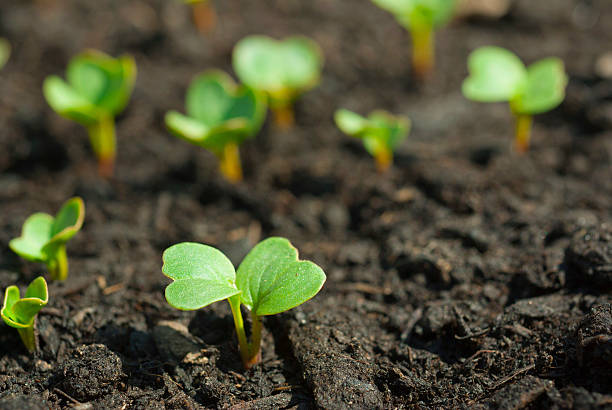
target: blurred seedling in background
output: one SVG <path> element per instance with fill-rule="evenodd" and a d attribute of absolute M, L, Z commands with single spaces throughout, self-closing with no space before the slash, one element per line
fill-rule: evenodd
<path fill-rule="evenodd" d="M 532 115 L 546 112 L 556 107 L 563 101 L 568 78 L 565 72 L 563 62 L 558 58 L 544 58 L 526 68 L 522 62 L 515 54 L 503 48 L 492 46 L 486 46 L 473 51 L 468 58 L 468 65 L 469 75 L 463 83 L 462 90 L 465 97 L 478 102 L 508 102 L 516 120 L 515 147 L 518 152 L 525 153 L 529 148 L 531 135 Z"/>
<path fill-rule="evenodd" d="M 43 91 L 48 103 L 57 113 L 82 125 L 87 128 L 93 150 L 98 159 L 100 176 L 110 177 L 113 173 L 116 151 L 115 118 L 127 105 L 133 88 L 136 76 L 136 67 L 134 59 L 129 56 L 123 56 L 115 59 L 99 51 L 89 50 L 73 58 L 68 65 L 66 73 L 67 82 L 55 75 L 47 77 L 44 82 Z"/>
<path fill-rule="evenodd" d="M 216 248 L 202 244 L 185 242 L 169 247 L 163 254 L 163 273 L 175 281 L 166 287 L 165 296 L 170 305 L 181 310 L 196 310 L 215 302 L 227 299 L 231 308 L 240 349 L 240 353 L 244 366 L 248 369 L 260 360 L 260 349 L 262 334 L 262 317 L 283 312 L 302 304 L 316 295 L 324 284 L 326 277 L 322 269 L 311 261 L 298 260 L 298 252 L 286 238 L 273 237 L 260 242 L 248 253 L 236 272 L 230 260 Z M 247 340 L 241 309 L 242 303 L 250 310 L 252 322 L 250 342 Z"/>
<path fill-rule="evenodd" d="M 238 42 L 233 51 L 233 66 L 236 73 L 242 82 L 252 88 L 266 93 L 270 107 L 275 115 L 275 123 L 282 129 L 289 129 L 294 123 L 293 102 L 303 93 L 313 88 L 319 83 L 323 64 L 323 55 L 318 45 L 311 39 L 300 36 L 289 37 L 281 41 L 276 40 L 266 36 L 254 35 L 245 38 Z"/>
<path fill-rule="evenodd" d="M 413 72 L 417 78 L 423 79 L 432 71 L 435 59 L 435 35 L 434 31 L 448 22 L 454 13 L 456 0 L 371 0 L 374 4 L 392 13 L 400 24 L 411 33 L 413 46 L 412 51 L 412 64 Z"/>
<path fill-rule="evenodd" d="M 35 320 L 38 313 L 48 302 L 48 290 L 46 280 L 42 276 L 33 280 L 26 289 L 25 297 L 21 299 L 19 288 L 13 285 L 8 287 L 5 292 L 2 310 L 0 312 L 1 317 L 7 325 L 16 328 L 24 344 L 30 353 L 34 353 L 37 349 L 38 345 L 35 330 Z"/>
<path fill-rule="evenodd" d="M 4 38 L 0 38 L 0 69 L 2 69 L 7 62 L 10 56 L 11 51 L 11 47 L 9 41 Z"/>
<path fill-rule="evenodd" d="M 66 280 L 68 273 L 68 263 L 66 251 L 66 244 L 81 228 L 84 220 L 85 210 L 83 200 L 77 196 L 65 202 L 55 217 L 45 213 L 36 213 L 27 218 L 22 228 L 21 236 L 10 241 L 9 246 L 13 251 L 23 258 L 32 261 L 46 264 L 52 280 Z"/>
<path fill-rule="evenodd" d="M 215 28 L 217 19 L 215 10 L 211 0 L 182 0 L 192 8 L 192 16 L 194 24 L 199 31 L 205 34 L 211 32 Z"/>
<path fill-rule="evenodd" d="M 231 77 L 222 71 L 216 70 L 211 70 L 201 74 L 194 79 L 190 85 L 186 97 L 187 116 L 172 110 L 165 115 L 165 121 L 169 130 L 176 136 L 210 151 L 218 158 L 220 171 L 228 181 L 235 182 L 242 180 L 242 170 L 239 153 L 239 146 L 245 139 L 253 137 L 260 129 L 265 118 L 266 110 L 266 99 L 263 93 L 235 83 Z"/>
<path fill-rule="evenodd" d="M 379 110 L 374 111 L 366 118 L 354 112 L 344 109 L 336 110 L 334 117 L 336 124 L 341 131 L 347 135 L 362 139 L 364 145 L 366 149 L 375 159 L 378 171 L 381 172 L 387 171 L 393 161 L 393 154 L 395 150 L 399 145 L 407 136 L 410 130 L 411 123 L 408 118 L 400 116 L 395 116 L 385 111 Z"/>

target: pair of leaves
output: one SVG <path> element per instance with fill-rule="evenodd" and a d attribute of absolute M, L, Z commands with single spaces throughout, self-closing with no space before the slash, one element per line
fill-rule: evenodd
<path fill-rule="evenodd" d="M 66 73 L 67 82 L 56 76 L 50 76 L 45 79 L 43 86 L 43 91 L 48 103 L 56 112 L 65 117 L 86 126 L 92 125 L 100 121 L 101 117 L 113 117 L 122 111 L 126 106 L 132 91 L 136 75 L 136 67 L 134 59 L 129 56 L 123 56 L 116 59 L 98 51 L 89 50 L 73 58 L 68 65 Z"/>
<path fill-rule="evenodd" d="M 165 119 L 167 127 L 174 135 L 219 154 L 225 145 L 230 142 L 238 144 L 253 136 L 259 131 L 265 117 L 266 109 L 265 97 L 259 92 L 245 86 L 240 86 L 235 83 L 230 76 L 220 70 L 211 70 L 201 74 L 192 81 L 186 96 L 186 116 L 173 110 L 167 113 Z"/>
<path fill-rule="evenodd" d="M 362 139 L 366 149 L 370 154 L 374 156 L 382 150 L 393 152 L 396 148 L 406 137 L 410 130 L 411 123 L 409 119 L 401 116 L 394 116 L 387 112 L 380 110 L 373 111 L 367 118 L 346 109 L 341 109 L 336 111 L 334 118 L 337 126 L 343 132 L 348 135 Z"/>
<path fill-rule="evenodd" d="M 37 314 L 48 302 L 48 290 L 46 280 L 42 277 L 38 277 L 28 285 L 24 298 L 20 298 L 20 292 L 18 286 L 11 286 L 6 289 L 4 299 L 3 306 L 0 314 L 7 325 L 20 329 L 32 327 Z"/>
<path fill-rule="evenodd" d="M 469 76 L 463 83 L 462 91 L 467 98 L 482 102 L 495 102 L 508 101 L 516 114 L 523 114 L 532 115 L 548 111 L 559 105 L 565 97 L 565 89 L 568 80 L 564 68 L 563 62 L 557 58 L 549 58 L 543 59 L 531 65 L 527 68 L 515 54 L 503 48 L 491 46 L 486 46 L 478 49 L 471 53 L 468 59 Z"/>
<path fill-rule="evenodd" d="M 76 197 L 65 202 L 55 217 L 45 213 L 36 213 L 27 218 L 22 228 L 22 233 L 20 237 L 13 239 L 9 242 L 9 247 L 16 253 L 29 261 L 48 263 L 50 259 L 53 259 L 58 247 L 62 246 L 80 230 L 84 219 L 85 209 L 82 198 Z"/>
<path fill-rule="evenodd" d="M 166 299 L 171 306 L 183 310 L 195 310 L 224 299 L 239 295 L 241 301 L 257 316 L 272 315 L 291 309 L 307 301 L 319 292 L 326 278 L 321 268 L 309 261 L 298 260 L 298 252 L 286 238 L 272 237 L 261 242 L 252 249 L 242 262 L 236 272 L 232 264 L 224 254 L 213 247 L 196 243 L 181 243 L 168 248 L 163 255 L 163 274 L 175 280 L 166 289 Z"/>
<path fill-rule="evenodd" d="M 304 92 L 314 87 L 319 83 L 323 61 L 323 56 L 319 47 L 313 40 L 300 36 L 289 37 L 281 41 L 263 35 L 254 35 L 242 39 L 235 47 L 233 53 L 233 66 L 236 73 L 242 82 L 250 87 L 268 93 L 271 105 L 285 105 Z"/>
<path fill-rule="evenodd" d="M 392 13 L 401 24 L 408 29 L 414 30 L 425 29 L 429 30 L 443 25 L 452 17 L 455 7 L 456 0 L 372 0 L 374 4 Z"/>

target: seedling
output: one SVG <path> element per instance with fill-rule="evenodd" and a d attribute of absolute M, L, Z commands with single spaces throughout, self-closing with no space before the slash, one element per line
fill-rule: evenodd
<path fill-rule="evenodd" d="M 36 213 L 27 218 L 22 228 L 21 236 L 10 241 L 9 246 L 14 252 L 25 259 L 35 262 L 46 263 L 52 280 L 66 280 L 68 272 L 68 263 L 66 251 L 66 244 L 80 229 L 83 223 L 85 212 L 83 200 L 77 196 L 65 202 L 55 217 L 45 213 Z"/>
<path fill-rule="evenodd" d="M 430 73 L 434 65 L 435 54 L 434 39 L 434 30 L 442 26 L 448 22 L 452 16 L 455 8 L 456 0 L 371 0 L 378 6 L 392 13 L 400 24 L 410 32 L 413 41 L 412 58 L 412 65 L 414 74 L 419 78 L 424 78 Z"/>
<path fill-rule="evenodd" d="M 266 114 L 266 103 L 265 96 L 260 92 L 251 89 L 245 86 L 238 86 L 229 75 L 221 71 L 211 70 L 196 77 L 192 82 L 187 92 L 186 99 L 187 116 L 174 111 L 168 112 L 165 117 L 165 121 L 168 128 L 174 135 L 187 141 L 211 151 L 219 160 L 221 173 L 231 182 L 236 182 L 242 180 L 242 171 L 238 147 L 245 139 L 255 136 L 260 129 Z"/>
<path fill-rule="evenodd" d="M 309 261 L 298 260 L 298 252 L 286 238 L 272 237 L 261 242 L 252 249 L 242 262 L 236 272 L 230 260 L 215 248 L 202 244 L 185 242 L 169 247 L 163 254 L 163 273 L 175 281 L 166 287 L 165 296 L 170 305 L 181 310 L 196 310 L 215 302 L 227 299 L 232 312 L 243 364 L 248 369 L 260 360 L 260 350 L 262 326 L 262 317 L 283 312 L 302 304 L 316 295 L 324 284 L 326 277 L 321 268 Z M 250 341 L 247 341 L 240 305 L 245 305 L 251 312 L 252 324 Z"/>
<path fill-rule="evenodd" d="M 0 38 L 0 69 L 2 69 L 7 62 L 10 56 L 11 48 L 10 43 L 4 38 Z"/>
<path fill-rule="evenodd" d="M 37 350 L 37 339 L 34 329 L 36 316 L 41 309 L 48 303 L 48 292 L 46 280 L 42 276 L 33 280 L 26 289 L 25 297 L 21 299 L 19 288 L 13 285 L 8 287 L 5 292 L 3 306 L 0 312 L 2 318 L 6 324 L 17 329 L 22 340 L 27 349 L 32 353 Z"/>
<path fill-rule="evenodd" d="M 213 30 L 216 25 L 216 14 L 212 4 L 211 0 L 183 0 L 186 4 L 191 5 L 193 22 L 198 30 L 203 33 L 208 33 Z"/>
<path fill-rule="evenodd" d="M 275 121 L 278 126 L 285 129 L 291 127 L 294 122 L 294 115 L 292 105 L 295 99 L 305 92 L 313 88 L 319 83 L 323 62 L 323 56 L 319 47 L 313 40 L 300 36 L 289 37 L 280 42 L 267 36 L 255 35 L 242 39 L 235 47 L 233 53 L 233 67 L 241 81 L 252 88 L 262 91 L 267 94 L 270 106 L 275 115 Z"/>
<path fill-rule="evenodd" d="M 341 109 L 336 111 L 334 118 L 339 129 L 347 135 L 362 139 L 365 148 L 375 159 L 379 172 L 384 172 L 389 168 L 393 160 L 393 153 L 397 147 L 407 136 L 410 130 L 411 123 L 408 118 L 400 116 L 395 116 L 385 111 L 379 110 L 373 111 L 367 118 L 346 109 Z"/>
<path fill-rule="evenodd" d="M 136 67 L 134 59 L 129 56 L 123 56 L 116 59 L 98 51 L 91 50 L 78 55 L 71 60 L 66 71 L 67 82 L 56 76 L 49 76 L 44 80 L 43 91 L 48 103 L 57 113 L 82 125 L 87 128 L 93 150 L 98 160 L 100 174 L 106 178 L 112 176 L 116 153 L 115 118 L 126 106 L 132 91 L 136 75 Z"/>
<path fill-rule="evenodd" d="M 516 120 L 515 149 L 522 153 L 528 150 L 531 136 L 532 116 L 556 108 L 563 100 L 568 79 L 565 72 L 563 62 L 558 58 L 545 58 L 531 65 L 527 68 L 515 54 L 503 48 L 491 46 L 486 46 L 478 49 L 471 53 L 468 59 L 469 77 L 463 82 L 462 91 L 466 98 L 481 102 L 498 102 L 507 101 Z"/>

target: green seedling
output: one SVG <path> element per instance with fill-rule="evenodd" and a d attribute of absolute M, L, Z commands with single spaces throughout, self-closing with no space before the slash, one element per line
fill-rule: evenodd
<path fill-rule="evenodd" d="M 527 67 L 522 62 L 514 53 L 500 47 L 486 46 L 478 49 L 471 53 L 468 59 L 469 77 L 463 82 L 462 91 L 466 98 L 481 102 L 508 102 L 516 120 L 515 147 L 518 152 L 527 152 L 530 143 L 532 120 L 533 115 L 548 111 L 556 107 L 563 101 L 568 78 L 565 72 L 563 62 L 558 58 L 545 58 Z"/>
<path fill-rule="evenodd" d="M 243 38 L 235 47 L 233 53 L 233 66 L 236 73 L 242 82 L 252 88 L 265 92 L 268 97 L 270 107 L 275 115 L 275 122 L 282 129 L 290 128 L 294 122 L 294 115 L 292 105 L 295 99 L 318 84 L 320 79 L 323 62 L 323 55 L 318 45 L 311 39 L 300 36 L 289 37 L 280 42 L 267 36 L 256 35 Z"/>
<path fill-rule="evenodd" d="M 448 22 L 452 16 L 455 8 L 456 0 L 371 0 L 378 6 L 392 13 L 401 25 L 410 32 L 413 41 L 412 58 L 412 65 L 414 74 L 419 78 L 424 78 L 433 70 L 435 56 L 434 37 L 434 31 Z"/>
<path fill-rule="evenodd" d="M 216 25 L 217 17 L 211 0 L 183 0 L 185 4 L 191 5 L 193 22 L 197 29 L 202 33 L 208 33 L 212 31 Z"/>
<path fill-rule="evenodd" d="M 286 238 L 272 237 L 261 242 L 252 249 L 239 266 L 237 272 L 228 258 L 216 248 L 196 243 L 182 243 L 169 247 L 163 254 L 163 273 L 175 281 L 166 288 L 165 294 L 169 305 L 181 310 L 196 310 L 215 302 L 227 299 L 232 312 L 243 364 L 248 369 L 260 360 L 260 350 L 262 331 L 262 317 L 283 312 L 302 304 L 316 295 L 324 284 L 326 277 L 322 269 L 310 261 L 298 260 L 298 252 Z M 245 305 L 251 312 L 252 324 L 250 341 L 247 340 L 240 305 Z"/>
<path fill-rule="evenodd" d="M 46 264 L 52 280 L 66 280 L 68 272 L 68 263 L 66 251 L 66 244 L 81 228 L 86 213 L 82 198 L 74 197 L 65 202 L 55 217 L 45 213 L 36 213 L 27 218 L 22 228 L 21 236 L 10 241 L 9 246 L 14 252 L 25 259 Z"/>
<path fill-rule="evenodd" d="M 2 69 L 7 62 L 10 56 L 11 51 L 11 47 L 9 41 L 4 38 L 0 38 L 0 69 Z"/>
<path fill-rule="evenodd" d="M 378 171 L 381 172 L 388 170 L 393 160 L 393 153 L 397 147 L 407 136 L 410 130 L 411 123 L 408 118 L 400 116 L 395 116 L 385 111 L 379 110 L 373 111 L 367 118 L 346 109 L 341 109 L 336 111 L 334 117 L 336 124 L 341 131 L 347 135 L 362 139 L 366 149 L 375 159 Z"/>
<path fill-rule="evenodd" d="M 266 102 L 265 97 L 262 93 L 241 85 L 237 85 L 230 76 L 219 70 L 210 70 L 196 77 L 192 82 L 187 92 L 186 99 L 186 106 L 187 116 L 174 111 L 168 112 L 165 117 L 165 122 L 169 130 L 176 136 L 213 152 L 219 160 L 221 173 L 231 182 L 236 182 L 242 180 L 242 171 L 238 147 L 245 139 L 255 136 L 260 129 L 266 114 Z"/>
<path fill-rule="evenodd" d="M 43 91 L 49 105 L 59 114 L 82 125 L 87 128 L 93 150 L 98 160 L 100 174 L 105 177 L 112 177 L 116 153 L 115 118 L 127 105 L 133 88 L 136 76 L 136 67 L 134 59 L 129 56 L 123 56 L 116 59 L 98 51 L 89 50 L 73 58 L 68 65 L 66 73 L 67 82 L 56 76 L 50 76 L 45 79 L 43 86 Z"/>
<path fill-rule="evenodd" d="M 32 353 L 37 350 L 37 339 L 34 329 L 36 316 L 41 309 L 48 303 L 48 290 L 46 280 L 41 276 L 32 281 L 27 288 L 24 299 L 20 297 L 20 292 L 18 287 L 13 285 L 8 287 L 5 292 L 3 306 L 0 312 L 2 318 L 6 324 L 17 329 L 22 340 L 27 349 Z"/>

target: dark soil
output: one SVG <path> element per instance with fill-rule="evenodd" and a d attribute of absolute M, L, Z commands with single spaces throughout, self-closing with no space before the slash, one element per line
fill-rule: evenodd
<path fill-rule="evenodd" d="M 437 70 L 425 85 L 412 83 L 409 66 L 410 38 L 389 15 L 366 0 L 217 0 L 220 26 L 206 38 L 191 25 L 189 9 L 176 0 L 39 0 L 4 2 L 0 5 L 0 35 L 10 39 L 14 51 L 0 78 L 0 289 L 15 283 L 22 286 L 45 271 L 42 265 L 22 261 L 7 248 L 28 215 L 37 211 L 55 212 L 67 197 L 82 195 L 88 208 L 83 230 L 69 243 L 70 275 L 66 283 L 50 283 L 50 304 L 39 314 L 40 353 L 29 357 L 13 329 L 0 325 L 0 409 L 78 408 L 215 408 L 252 409 L 303 408 L 610 408 L 612 404 L 612 168 L 612 79 L 597 75 L 594 64 L 612 44 L 612 4 L 607 0 L 515 1 L 508 15 L 499 20 L 469 19 L 454 22 L 437 35 Z M 231 71 L 231 46 L 253 32 L 281 36 L 300 33 L 313 37 L 323 48 L 327 62 L 321 85 L 296 103 L 297 127 L 284 133 L 267 124 L 259 136 L 242 147 L 246 181 L 236 188 L 220 180 L 213 155 L 171 137 L 162 126 L 164 111 L 183 108 L 183 94 L 193 75 L 212 66 Z M 262 363 L 249 371 L 242 370 L 228 305 L 222 302 L 193 313 L 170 309 L 162 294 L 168 281 L 161 273 L 161 253 L 169 245 L 186 240 L 217 245 L 237 263 L 256 242 L 273 234 L 290 238 L 304 257 L 322 265 L 329 279 L 316 299 L 287 313 L 266 319 Z M 44 76 L 61 73 L 70 57 L 88 46 L 114 54 L 133 53 L 140 72 L 129 108 L 118 120 L 119 154 L 115 179 L 109 182 L 99 179 L 84 129 L 52 113 L 41 95 Z M 468 52 L 485 43 L 510 47 L 528 62 L 554 54 L 565 60 L 570 77 L 567 100 L 558 109 L 535 119 L 533 149 L 525 156 L 511 152 L 512 122 L 506 105 L 468 103 L 459 92 Z M 410 116 L 415 124 L 390 173 L 381 176 L 360 143 L 342 135 L 333 125 L 332 113 L 339 106 L 365 113 L 378 107 Z"/>

